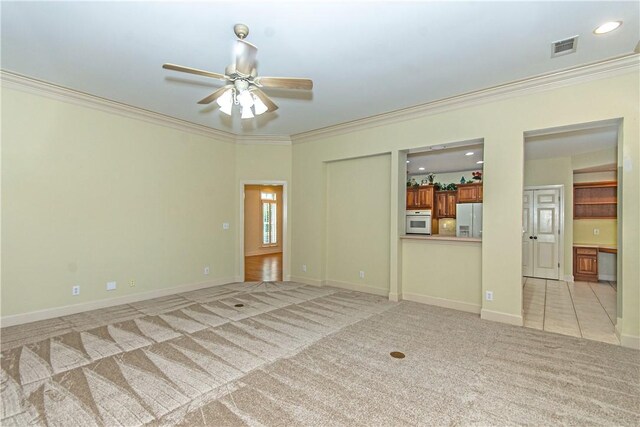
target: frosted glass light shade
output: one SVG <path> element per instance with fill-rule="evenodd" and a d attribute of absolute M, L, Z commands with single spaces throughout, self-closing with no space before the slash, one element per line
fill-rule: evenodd
<path fill-rule="evenodd" d="M 249 91 L 245 90 L 238 95 L 237 98 L 239 102 L 243 108 L 246 107 L 248 108 L 252 106 L 254 102 L 252 94 Z"/>
<path fill-rule="evenodd" d="M 258 115 L 262 114 L 267 111 L 268 108 L 266 106 L 258 97 L 254 96 L 254 110 L 256 115 Z"/>
<path fill-rule="evenodd" d="M 249 106 L 243 106 L 242 109 L 242 113 L 241 118 L 244 119 L 253 118 L 254 116 L 254 115 L 251 110 L 251 107 Z"/>

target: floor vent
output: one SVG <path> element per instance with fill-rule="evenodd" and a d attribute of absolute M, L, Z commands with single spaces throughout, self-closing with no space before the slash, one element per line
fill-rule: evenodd
<path fill-rule="evenodd" d="M 552 51 L 551 57 L 556 57 L 564 55 L 573 53 L 576 51 L 577 47 L 578 36 L 574 36 L 567 39 L 560 40 L 552 43 L 551 46 L 551 53 Z"/>

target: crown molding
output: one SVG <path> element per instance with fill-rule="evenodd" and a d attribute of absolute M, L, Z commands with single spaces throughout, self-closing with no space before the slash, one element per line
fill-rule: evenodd
<path fill-rule="evenodd" d="M 0 80 L 3 87 L 44 96 L 61 101 L 127 117 L 167 127 L 186 132 L 216 139 L 224 142 L 235 143 L 236 135 L 232 133 L 219 130 L 162 114 L 125 104 L 39 80 L 5 70 L 0 70 Z"/>
<path fill-rule="evenodd" d="M 476 91 L 406 108 L 361 119 L 297 134 L 291 135 L 292 144 L 304 143 L 323 138 L 341 135 L 378 126 L 396 123 L 488 102 L 529 94 L 614 76 L 636 71 L 640 68 L 640 55 L 635 53 L 599 62 L 540 75 Z"/>
<path fill-rule="evenodd" d="M 236 144 L 247 145 L 255 144 L 264 145 L 281 145 L 290 146 L 292 143 L 290 136 L 286 135 L 264 135 L 248 136 L 238 135 L 235 139 Z"/>

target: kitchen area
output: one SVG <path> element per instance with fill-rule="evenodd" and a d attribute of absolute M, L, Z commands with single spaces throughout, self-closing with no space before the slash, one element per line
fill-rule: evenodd
<path fill-rule="evenodd" d="M 471 241 L 480 241 L 482 237 L 482 205 L 483 197 L 482 170 L 483 162 L 481 145 L 474 145 L 407 154 L 406 213 L 406 224 L 405 233 L 407 238 L 442 239 L 457 239 Z"/>

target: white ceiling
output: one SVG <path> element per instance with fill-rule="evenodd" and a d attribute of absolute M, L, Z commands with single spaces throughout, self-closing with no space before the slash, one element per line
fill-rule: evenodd
<path fill-rule="evenodd" d="M 411 174 L 442 173 L 475 170 L 483 170 L 483 164 L 477 164 L 477 161 L 483 160 L 483 145 L 472 145 L 450 148 L 434 151 L 428 151 L 409 154 L 406 159 L 410 161 L 407 165 L 407 172 Z M 474 153 L 467 157 L 466 153 Z M 419 170 L 423 167 L 424 171 Z"/>
<path fill-rule="evenodd" d="M 606 127 L 596 128 L 563 132 L 547 135 L 528 137 L 525 138 L 525 160 L 531 160 L 560 157 L 566 157 L 609 149 L 617 147 L 618 134 L 618 130 L 617 126 L 608 126 Z"/>
<path fill-rule="evenodd" d="M 639 40 L 640 2 L 348 2 L 298 3 L 274 2 L 10 2 L 2 1 L 2 68 L 10 71 L 221 130 L 246 135 L 285 135 L 294 134 L 408 107 L 544 73 L 631 53 Z M 161 69 L 165 61 L 221 73 L 230 62 L 234 24 L 240 22 L 250 25 L 249 41 L 258 47 L 259 75 L 313 78 L 314 90 L 310 94 L 269 90 L 280 110 L 243 122 L 236 116 L 231 120 L 212 107 L 204 107 L 195 103 L 219 87 L 220 81 Z M 578 51 L 573 54 L 550 59 L 550 43 L 579 34 Z M 591 33 L 598 24 L 610 20 L 624 20 L 622 28 L 601 37 Z"/>

